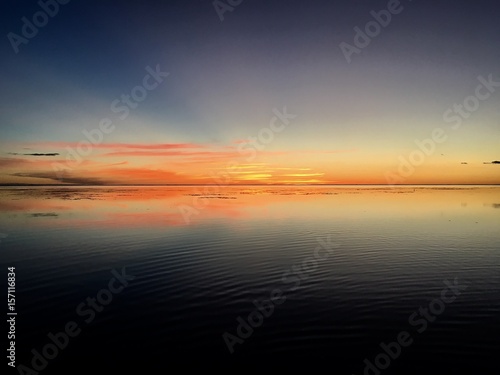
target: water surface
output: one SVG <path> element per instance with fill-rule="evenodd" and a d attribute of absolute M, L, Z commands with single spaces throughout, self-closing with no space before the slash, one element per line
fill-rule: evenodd
<path fill-rule="evenodd" d="M 69 320 L 77 322 L 82 331 L 41 373 L 73 373 L 74 368 L 119 370 L 138 363 L 145 369 L 168 370 L 178 366 L 242 370 L 250 368 L 311 369 L 326 368 L 337 374 L 363 374 L 365 358 L 371 361 L 381 352 L 380 343 L 393 342 L 401 331 L 408 331 L 414 340 L 382 373 L 432 373 L 432 369 L 445 366 L 451 373 L 496 373 L 500 331 L 500 187 L 408 186 L 395 189 L 383 186 L 301 187 L 260 186 L 216 187 L 84 187 L 0 188 L 0 246 L 2 268 L 16 266 L 18 319 L 17 362 L 30 365 L 33 349 L 42 349 L 48 341 L 47 333 L 61 331 Z M 75 309 L 108 285 L 113 271 L 124 268 L 136 278 L 87 324 Z M 225 332 L 237 336 L 238 316 L 245 320 L 255 309 L 253 302 L 266 300 L 278 288 L 284 298 L 243 343 L 234 344 L 232 355 L 222 336 Z M 440 296 L 446 283 L 456 279 L 468 287 L 419 334 L 408 318 Z M 304 266 L 304 261 L 313 258 L 321 240 L 333 244 L 329 256 Z"/>

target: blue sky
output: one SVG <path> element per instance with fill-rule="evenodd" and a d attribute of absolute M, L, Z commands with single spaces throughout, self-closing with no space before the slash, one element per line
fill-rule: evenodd
<path fill-rule="evenodd" d="M 3 41 L 0 46 L 2 78 L 0 90 L 0 157 L 9 158 L 26 144 L 41 142 L 80 142 L 83 131 L 96 128 L 102 118 L 109 116 L 112 102 L 142 82 L 146 67 L 159 65 L 171 75 L 141 103 L 105 140 L 111 143 L 197 143 L 222 148 L 253 135 L 268 124 L 273 115 L 273 109 L 286 107 L 298 116 L 291 127 L 268 146 L 266 151 L 322 150 L 327 151 L 357 150 L 339 159 L 310 160 L 314 165 L 339 163 L 352 167 L 368 159 L 380 160 L 376 167 L 381 177 L 388 168 L 397 167 L 398 156 L 410 152 L 416 139 L 425 138 L 438 126 L 443 126 L 442 116 L 446 109 L 474 93 L 478 76 L 492 75 L 500 81 L 498 3 L 493 1 L 402 1 L 403 12 L 393 16 L 388 26 L 348 63 L 338 45 L 343 42 L 353 44 L 355 26 L 363 28 L 372 18 L 369 12 L 387 9 L 387 1 L 244 1 L 220 20 L 211 1 L 72 1 L 60 6 L 59 13 L 15 54 L 7 36 L 10 31 L 21 35 L 22 17 L 30 19 L 41 7 L 34 1 L 3 1 L 0 12 Z M 454 167 L 458 161 L 482 164 L 499 158 L 499 96 L 492 95 L 442 147 L 440 153 L 453 156 L 448 162 Z M 321 165 L 323 173 L 334 175 L 336 170 Z M 498 169 L 488 174 L 488 182 L 498 173 Z M 439 167 L 431 157 L 427 166 Z M 64 154 L 64 149 L 53 149 L 59 153 Z"/>

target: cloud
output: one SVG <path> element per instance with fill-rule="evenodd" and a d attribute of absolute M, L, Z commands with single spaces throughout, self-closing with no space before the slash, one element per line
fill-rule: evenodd
<path fill-rule="evenodd" d="M 170 144 L 149 144 L 151 145 L 143 144 L 123 144 L 118 143 L 114 144 L 103 144 L 103 148 L 122 148 L 135 149 L 158 150 L 181 149 L 204 148 L 208 146 L 203 145 L 190 143 Z"/>
<path fill-rule="evenodd" d="M 98 149 L 131 149 L 154 150 L 188 149 L 206 148 L 207 146 L 202 144 L 188 143 L 174 143 L 152 144 L 138 144 L 116 143 L 100 143 L 98 144 L 93 144 L 92 147 Z M 64 148 L 64 149 L 68 147 L 76 149 L 81 145 L 77 142 L 39 142 L 31 144 L 34 147 L 43 148 L 41 147 L 52 148 Z"/>
<path fill-rule="evenodd" d="M 288 177 L 311 177 L 322 176 L 326 174 L 324 173 L 297 173 L 293 174 L 285 174 L 281 176 Z"/>
<path fill-rule="evenodd" d="M 116 151 L 105 153 L 104 156 L 121 157 L 199 157 L 208 158 L 212 161 L 216 158 L 229 158 L 238 159 L 247 154 L 245 152 L 252 150 L 257 151 L 253 148 L 249 148 L 242 153 L 233 148 L 227 148 L 224 150 L 200 151 L 173 150 L 171 151 L 143 150 L 139 151 L 135 150 L 127 151 Z M 355 150 L 335 150 L 331 151 L 321 150 L 305 150 L 283 151 L 268 151 L 264 150 L 258 152 L 259 155 L 274 156 L 284 156 L 300 154 L 334 154 L 355 152 Z"/>
<path fill-rule="evenodd" d="M 167 156 L 209 156 L 228 155 L 224 152 L 209 152 L 205 151 L 201 152 L 172 151 L 117 151 L 115 152 L 110 152 L 103 155 L 108 156 L 117 156 L 121 157 L 132 156 L 160 157 Z"/>
<path fill-rule="evenodd" d="M 493 161 L 491 162 L 485 162 L 482 164 L 500 164 L 500 161 Z"/>
<path fill-rule="evenodd" d="M 39 179 L 44 179 L 50 181 L 41 181 L 40 184 L 52 183 L 74 185 L 101 185 L 154 184 L 175 184 L 192 183 L 193 181 L 190 177 L 171 171 L 161 169 L 143 168 L 129 168 L 111 167 L 108 165 L 101 168 L 89 170 L 69 171 L 64 172 L 62 175 L 58 175 L 52 171 L 34 171 L 19 173 L 21 172 L 10 174 L 10 176 Z M 117 163 L 120 165 L 126 165 L 122 163 Z"/>
<path fill-rule="evenodd" d="M 53 212 L 48 212 L 50 213 L 35 213 L 28 215 L 31 217 L 37 218 L 40 217 L 56 217 L 60 216 L 58 214 Z"/>
<path fill-rule="evenodd" d="M 26 160 L 17 158 L 0 158 L 0 167 L 4 167 L 3 168 L 7 167 L 18 166 L 22 164 L 30 164 L 30 162 Z"/>
<path fill-rule="evenodd" d="M 124 165 L 128 165 L 129 163 L 126 161 L 122 162 L 121 162 L 110 164 L 105 165 L 102 167 L 118 166 Z"/>
<path fill-rule="evenodd" d="M 20 177 L 34 178 L 47 179 L 62 183 L 81 185 L 100 185 L 113 184 L 115 181 L 106 181 L 99 178 L 87 177 L 82 177 L 72 176 L 66 173 L 62 180 L 57 177 L 54 172 L 33 172 L 29 173 L 15 173 L 10 175 Z"/>
<path fill-rule="evenodd" d="M 57 153 L 48 153 L 44 154 L 40 153 L 34 153 L 32 154 L 23 154 L 26 156 L 58 156 L 61 154 Z"/>
<path fill-rule="evenodd" d="M 0 157 L 0 168 L 8 168 L 15 171 L 32 171 L 36 170 L 41 171 L 52 168 L 52 164 L 56 162 L 61 163 L 66 163 L 67 161 L 63 159 L 57 159 L 42 157 L 29 158 L 9 157 L 4 158 Z M 91 162 L 85 159 L 81 166 L 90 164 Z"/>
<path fill-rule="evenodd" d="M 31 156 L 58 156 L 61 154 L 57 153 L 30 153 L 26 154 L 12 153 L 7 153 L 10 155 L 14 155 Z"/>

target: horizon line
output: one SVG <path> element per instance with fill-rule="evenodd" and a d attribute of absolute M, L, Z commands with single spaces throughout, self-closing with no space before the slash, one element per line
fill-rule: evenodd
<path fill-rule="evenodd" d="M 467 184 L 457 184 L 435 183 L 413 184 L 371 184 L 365 183 L 337 184 L 229 184 L 225 185 L 219 184 L 21 184 L 4 184 L 0 183 L 0 187 L 152 187 L 181 186 L 218 186 L 222 187 L 241 186 L 389 186 L 387 187 L 396 186 L 500 186 L 500 184 L 475 184 L 471 183 Z"/>

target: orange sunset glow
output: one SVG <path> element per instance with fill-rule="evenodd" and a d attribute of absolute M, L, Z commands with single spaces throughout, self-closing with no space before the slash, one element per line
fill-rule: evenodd
<path fill-rule="evenodd" d="M 17 154 L 0 160 L 2 168 L 0 183 L 31 184 L 131 185 L 200 184 L 232 185 L 243 184 L 446 184 L 495 184 L 500 182 L 496 165 L 488 163 L 462 164 L 457 161 L 447 161 L 437 156 L 429 156 L 421 166 L 414 166 L 408 161 L 402 162 L 404 174 L 398 174 L 398 159 L 392 160 L 389 153 L 380 155 L 378 159 L 369 158 L 366 152 L 357 149 L 335 150 L 279 150 L 275 148 L 268 150 L 263 145 L 260 150 L 247 143 L 241 141 L 237 144 L 222 146 L 206 144 L 121 144 L 114 143 L 93 145 L 88 142 L 78 143 L 35 143 L 15 145 L 14 149 L 35 149 L 40 153 L 53 152 L 51 156 L 36 156 Z"/>

